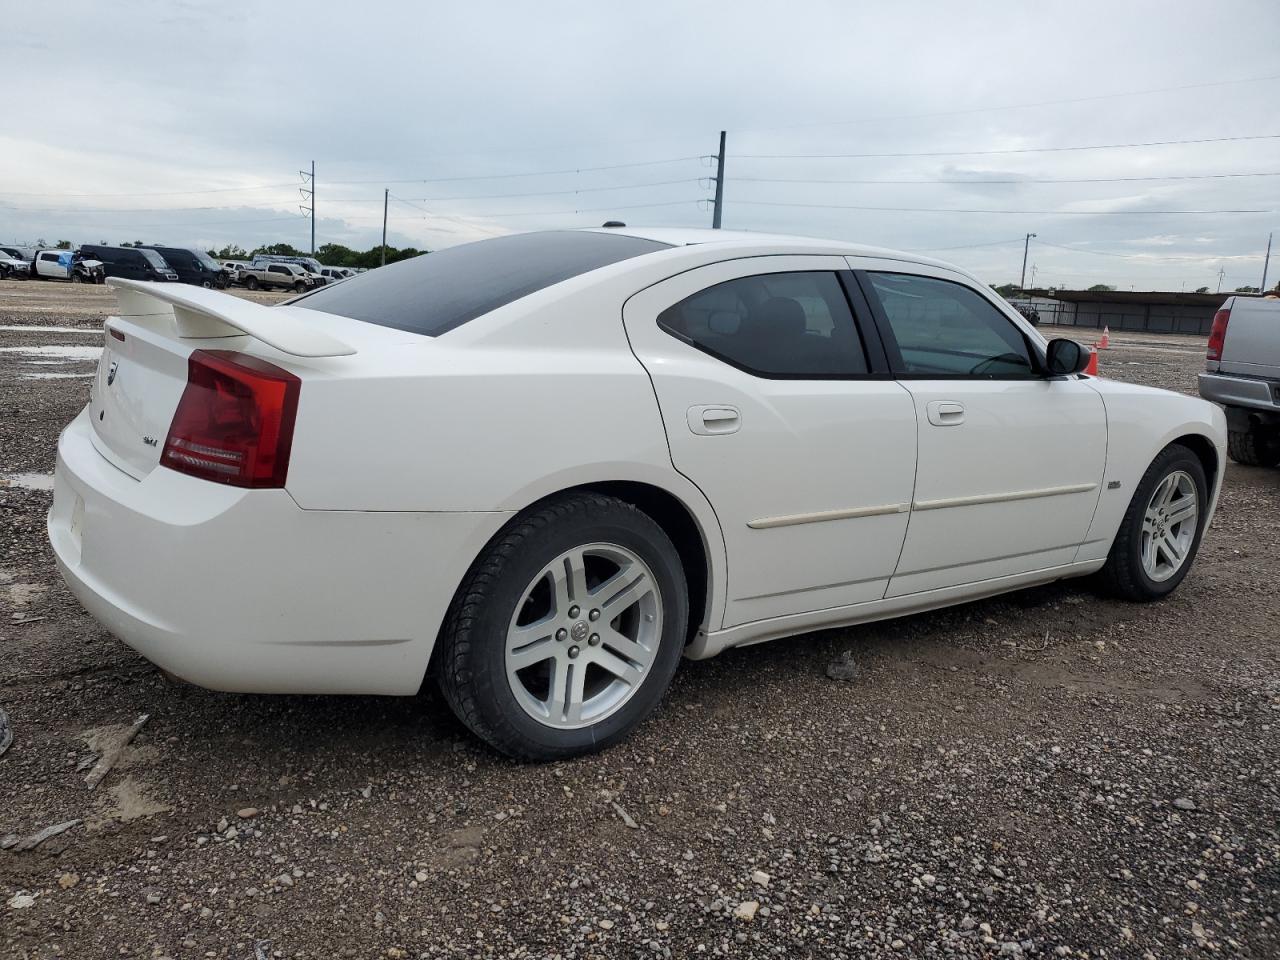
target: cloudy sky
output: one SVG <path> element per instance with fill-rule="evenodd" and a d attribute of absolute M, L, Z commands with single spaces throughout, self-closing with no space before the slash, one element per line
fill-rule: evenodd
<path fill-rule="evenodd" d="M 0 36 L 5 118 L 0 125 L 0 241 L 144 241 L 209 246 L 285 241 L 306 248 L 312 225 L 299 214 L 299 171 L 317 163 L 316 241 L 367 247 L 379 241 L 384 187 L 391 191 L 388 243 L 434 248 L 512 231 L 592 225 L 614 217 L 632 224 L 710 225 L 710 161 L 720 129 L 728 130 L 725 227 L 826 236 L 933 253 L 971 268 L 992 283 L 1018 280 L 1026 232 L 1037 285 L 1172 289 L 1258 284 L 1267 232 L 1280 226 L 1280 8 L 1276 0 L 1072 2 L 738 2 L 536 3 L 339 2 L 232 4 L 136 0 L 125 5 L 65 0 L 56 4 L 6 2 Z M 1192 140 L 1209 142 L 1088 149 L 1071 148 Z"/>

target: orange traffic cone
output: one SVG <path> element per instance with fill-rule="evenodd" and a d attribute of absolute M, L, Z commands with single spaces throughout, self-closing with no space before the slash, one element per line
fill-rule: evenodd
<path fill-rule="evenodd" d="M 1087 365 L 1083 373 L 1094 376 L 1098 376 L 1098 353 L 1097 348 L 1091 346 L 1089 360 Z"/>
<path fill-rule="evenodd" d="M 1109 326 L 1105 326 L 1101 337 L 1097 345 L 1099 349 L 1107 349 L 1109 346 Z"/>

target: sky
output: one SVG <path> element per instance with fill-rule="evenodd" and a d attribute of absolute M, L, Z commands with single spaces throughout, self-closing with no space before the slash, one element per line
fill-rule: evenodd
<path fill-rule="evenodd" d="M 611 218 L 635 225 L 710 226 L 718 131 L 728 131 L 723 227 L 834 238 L 922 252 L 958 263 L 992 284 L 1019 281 L 1028 232 L 1027 285 L 1071 288 L 1106 282 L 1124 290 L 1232 289 L 1260 283 L 1267 234 L 1280 226 L 1280 8 L 1276 0 L 1071 2 L 715 2 L 330 2 L 238 4 L 137 0 L 126 5 L 64 0 L 55 6 L 4 0 L 0 61 L 6 93 L 0 130 L 0 242 L 152 242 L 213 248 L 283 242 L 309 249 L 312 223 L 300 212 L 302 172 L 316 162 L 315 241 L 366 248 L 381 241 L 384 189 L 389 189 L 388 244 L 433 249 L 516 231 L 598 225 Z M 1280 248 L 1268 276 L 1280 281 Z"/>

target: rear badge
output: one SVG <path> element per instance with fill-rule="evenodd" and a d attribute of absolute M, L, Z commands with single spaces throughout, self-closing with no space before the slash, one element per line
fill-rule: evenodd
<path fill-rule="evenodd" d="M 109 386 L 113 384 L 116 377 L 118 366 L 118 361 L 113 361 L 110 365 L 107 379 L 107 383 Z"/>
<path fill-rule="evenodd" d="M 141 439 L 143 439 L 144 444 L 153 447 L 157 446 L 158 442 L 156 438 L 149 436 L 145 436 Z"/>

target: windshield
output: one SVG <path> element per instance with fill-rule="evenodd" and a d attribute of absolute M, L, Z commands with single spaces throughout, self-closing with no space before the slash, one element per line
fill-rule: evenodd
<path fill-rule="evenodd" d="M 138 250 L 152 267 L 158 270 L 168 271 L 170 268 L 167 262 L 159 254 L 152 250 L 146 248 Z"/>
<path fill-rule="evenodd" d="M 198 262 L 208 269 L 214 272 L 220 271 L 223 268 L 210 256 L 205 251 L 193 250 L 193 254 Z"/>
<path fill-rule="evenodd" d="M 549 231 L 506 236 L 452 247 L 366 272 L 340 284 L 327 285 L 291 302 L 295 305 L 429 336 L 437 336 L 486 313 L 552 285 L 626 259 L 669 248 L 668 244 L 625 235 L 585 231 Z"/>

